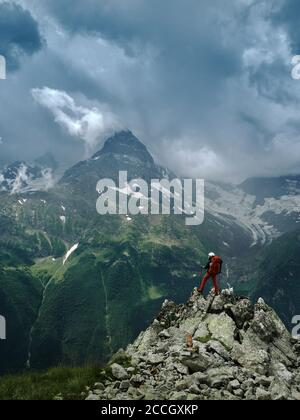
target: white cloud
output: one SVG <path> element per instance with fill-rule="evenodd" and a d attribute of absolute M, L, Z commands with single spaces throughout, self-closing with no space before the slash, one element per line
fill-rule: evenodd
<path fill-rule="evenodd" d="M 249 176 L 276 175 L 299 171 L 299 139 L 298 135 L 300 94 L 299 83 L 291 78 L 291 57 L 300 52 L 291 48 L 291 36 L 285 25 L 279 25 L 274 20 L 274 11 L 279 10 L 287 0 L 231 0 L 224 8 L 224 0 L 153 1 L 127 0 L 121 8 L 117 0 L 109 0 L 110 7 L 106 8 L 95 0 L 85 2 L 65 0 L 76 7 L 66 8 L 58 1 L 18 0 L 28 6 L 43 30 L 47 43 L 45 48 L 31 60 L 25 60 L 16 80 L 6 80 L 0 95 L 5 103 L 0 115 L 1 134 L 6 141 L 1 147 L 0 161 L 32 159 L 30 155 L 50 148 L 56 151 L 58 159 L 66 168 L 82 158 L 81 143 L 85 145 L 87 153 L 105 137 L 105 128 L 113 126 L 117 118 L 97 100 L 110 104 L 110 108 L 156 155 L 156 159 L 177 173 L 211 177 L 239 181 Z M 33 106 L 27 91 L 33 86 L 60 86 L 61 91 L 47 88 L 33 90 L 34 98 L 52 114 L 58 125 L 45 121 L 42 108 Z M 79 142 L 64 141 L 63 136 L 66 132 Z M 24 105 L 20 110 L 19 103 Z"/>
<path fill-rule="evenodd" d="M 32 90 L 32 95 L 36 102 L 50 111 L 54 117 L 56 123 L 60 125 L 63 129 L 67 130 L 68 134 L 75 138 L 84 142 L 87 155 L 105 138 L 114 131 L 120 129 L 121 125 L 116 116 L 103 105 L 99 105 L 99 107 L 87 107 L 76 104 L 75 99 L 65 92 L 45 87 L 41 89 L 37 88 Z"/>
<path fill-rule="evenodd" d="M 222 153 L 218 153 L 213 148 L 205 144 L 207 142 L 201 138 L 195 139 L 194 135 L 173 140 L 172 141 L 172 156 L 173 166 L 177 174 L 191 177 L 220 178 L 225 170 L 225 162 L 222 157 Z M 162 151 L 164 155 L 170 154 L 170 139 L 165 139 L 163 144 Z M 200 145 L 195 148 L 195 144 Z"/>

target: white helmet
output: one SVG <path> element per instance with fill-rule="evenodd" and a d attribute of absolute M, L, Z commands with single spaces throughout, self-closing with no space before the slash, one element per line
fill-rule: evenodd
<path fill-rule="evenodd" d="M 215 253 L 214 252 L 210 252 L 208 255 L 209 258 L 215 257 Z"/>

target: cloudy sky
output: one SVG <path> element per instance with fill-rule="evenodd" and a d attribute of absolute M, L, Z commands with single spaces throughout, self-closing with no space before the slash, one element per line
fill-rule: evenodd
<path fill-rule="evenodd" d="M 0 165 L 19 159 L 30 160 L 48 151 L 54 154 L 63 166 L 68 166 L 99 149 L 105 138 L 118 129 L 129 128 L 145 143 L 156 158 L 179 174 L 228 180 L 237 182 L 252 175 L 276 175 L 300 172 L 300 81 L 292 78 L 292 57 L 300 54 L 300 0 L 33 0 L 0 1 L 0 52 L 7 60 L 7 80 L 0 82 Z"/>

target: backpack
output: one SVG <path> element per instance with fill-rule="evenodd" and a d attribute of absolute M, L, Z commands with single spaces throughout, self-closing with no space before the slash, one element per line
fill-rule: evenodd
<path fill-rule="evenodd" d="M 222 270 L 222 266 L 223 262 L 221 258 L 217 256 L 213 257 L 212 259 L 210 271 L 210 273 L 214 275 L 221 274 Z"/>

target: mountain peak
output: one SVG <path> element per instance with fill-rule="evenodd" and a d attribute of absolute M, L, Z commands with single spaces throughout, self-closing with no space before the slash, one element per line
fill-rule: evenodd
<path fill-rule="evenodd" d="M 138 159 L 146 163 L 155 163 L 151 155 L 148 151 L 146 147 L 132 132 L 128 130 L 129 131 L 123 131 L 116 133 L 106 141 L 102 149 L 93 156 L 93 160 L 94 159 L 105 154 L 113 154 L 125 156 L 127 155 Z"/>
<path fill-rule="evenodd" d="M 91 391 L 87 400 L 124 400 L 129 399 L 164 400 L 268 400 L 289 399 L 297 393 L 298 382 L 296 378 L 299 374 L 297 356 L 299 349 L 275 312 L 260 298 L 255 306 L 248 298 L 235 296 L 232 290 L 224 290 L 218 298 L 211 294 L 206 300 L 195 291 L 186 305 L 178 305 L 173 302 L 165 301 L 161 312 L 147 330 L 141 333 L 135 342 L 116 354 L 102 373 L 107 388 L 96 392 Z"/>

